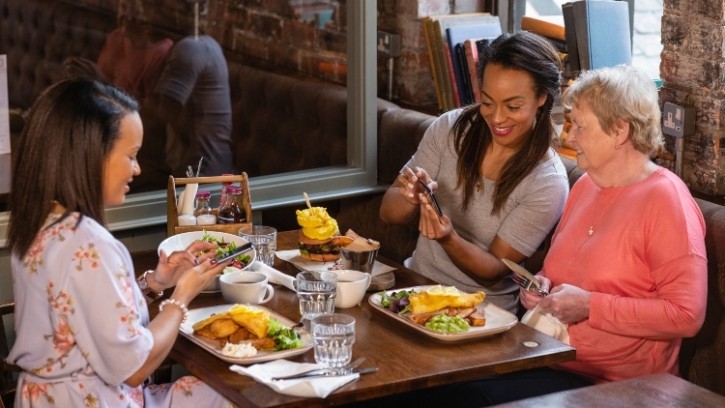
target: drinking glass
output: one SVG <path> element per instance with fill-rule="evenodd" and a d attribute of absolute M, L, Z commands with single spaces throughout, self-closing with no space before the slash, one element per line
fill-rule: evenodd
<path fill-rule="evenodd" d="M 258 225 L 247 225 L 239 229 L 239 236 L 245 239 L 252 244 L 256 252 L 258 260 L 269 266 L 273 267 L 277 240 L 277 231 L 274 227 Z"/>
<path fill-rule="evenodd" d="M 311 323 L 315 360 L 317 363 L 329 368 L 340 368 L 350 363 L 352 355 L 353 344 L 355 343 L 355 319 L 351 316 L 344 314 L 337 313 L 320 315 L 314 318 Z"/>
<path fill-rule="evenodd" d="M 337 275 L 328 271 L 304 271 L 297 274 L 294 284 L 297 295 L 299 301 L 300 313 L 303 319 L 311 320 L 316 317 L 323 314 L 332 314 L 335 310 L 335 306 L 337 279 Z"/>

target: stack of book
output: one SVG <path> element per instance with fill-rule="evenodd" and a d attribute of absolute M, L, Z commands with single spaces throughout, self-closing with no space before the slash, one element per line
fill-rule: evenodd
<path fill-rule="evenodd" d="M 488 13 L 469 13 L 463 14 L 432 16 L 425 18 L 422 22 L 429 54 L 431 69 L 435 86 L 439 109 L 445 111 L 480 101 L 480 92 L 478 70 L 478 55 L 482 47 L 502 33 L 501 24 L 499 18 Z"/>

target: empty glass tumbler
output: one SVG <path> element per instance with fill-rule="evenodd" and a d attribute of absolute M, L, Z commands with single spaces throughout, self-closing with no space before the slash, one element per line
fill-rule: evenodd
<path fill-rule="evenodd" d="M 334 313 L 335 306 L 337 279 L 337 275 L 328 271 L 305 271 L 297 274 L 294 284 L 299 302 L 300 312 L 303 319 L 311 320 L 319 315 Z"/>
<path fill-rule="evenodd" d="M 277 239 L 277 231 L 274 227 L 258 225 L 248 225 L 239 229 L 239 236 L 245 239 L 252 244 L 256 252 L 256 259 L 269 266 L 274 266 L 274 263 Z"/>
<path fill-rule="evenodd" d="M 315 360 L 317 363 L 329 368 L 339 368 L 351 363 L 353 345 L 355 342 L 355 319 L 351 316 L 344 314 L 337 313 L 331 314 L 320 315 L 312 319 L 311 326 L 313 341 Z"/>

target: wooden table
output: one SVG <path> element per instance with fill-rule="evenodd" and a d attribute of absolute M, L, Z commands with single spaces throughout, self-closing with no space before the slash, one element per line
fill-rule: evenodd
<path fill-rule="evenodd" d="M 575 352 L 573 348 L 521 324 L 501 334 L 456 343 L 442 342 L 428 337 L 375 310 L 364 300 L 362 306 L 338 310 L 356 318 L 356 341 L 352 358 L 367 357 L 364 366 L 379 366 L 379 372 L 362 376 L 357 380 L 339 389 L 325 399 L 306 399 L 282 395 L 248 377 L 229 371 L 230 364 L 212 355 L 182 336 L 177 339 L 170 356 L 190 372 L 207 383 L 234 403 L 246 407 L 312 407 L 336 405 L 382 397 L 418 389 L 477 379 L 489 375 L 545 366 L 575 359 Z M 296 295 L 286 288 L 278 286 L 273 300 L 263 305 L 295 321 L 299 321 L 300 315 Z M 432 283 L 427 279 L 404 267 L 400 267 L 395 271 L 396 287 L 407 287 Z M 219 294 L 199 295 L 189 307 L 195 308 L 225 303 Z M 278 249 L 296 248 L 298 230 L 278 234 Z M 137 254 L 134 259 L 138 271 L 155 267 L 156 256 Z M 275 268 L 292 275 L 297 272 L 294 266 L 277 258 Z M 312 350 L 291 359 L 297 361 L 314 362 L 314 356 Z M 381 258 L 383 263 L 398 266 Z"/>
<path fill-rule="evenodd" d="M 607 383 L 535 397 L 496 406 L 498 408 L 570 407 L 577 408 L 585 406 L 589 408 L 604 407 L 647 407 L 725 407 L 725 397 L 680 378 L 666 373 L 661 373 L 622 381 Z"/>

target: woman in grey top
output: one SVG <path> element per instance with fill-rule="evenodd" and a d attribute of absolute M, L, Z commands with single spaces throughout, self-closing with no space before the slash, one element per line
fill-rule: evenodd
<path fill-rule="evenodd" d="M 400 175 L 384 196 L 380 211 L 383 221 L 394 223 L 409 223 L 419 214 L 419 239 L 409 267 L 437 282 L 467 291 L 484 290 L 490 302 L 515 313 L 518 308 L 518 288 L 509 277 L 509 269 L 499 260 L 504 257 L 519 263 L 533 254 L 559 219 L 569 190 L 566 171 L 557 154 L 551 147 L 554 133 L 550 115 L 555 98 L 560 92 L 561 63 L 555 50 L 545 39 L 527 32 L 500 35 L 481 56 L 481 103 L 442 114 L 427 130 L 415 154 L 403 168 Z M 438 215 L 423 194 L 423 188 L 416 182 L 420 179 L 433 190 L 442 209 L 442 216 Z"/>

